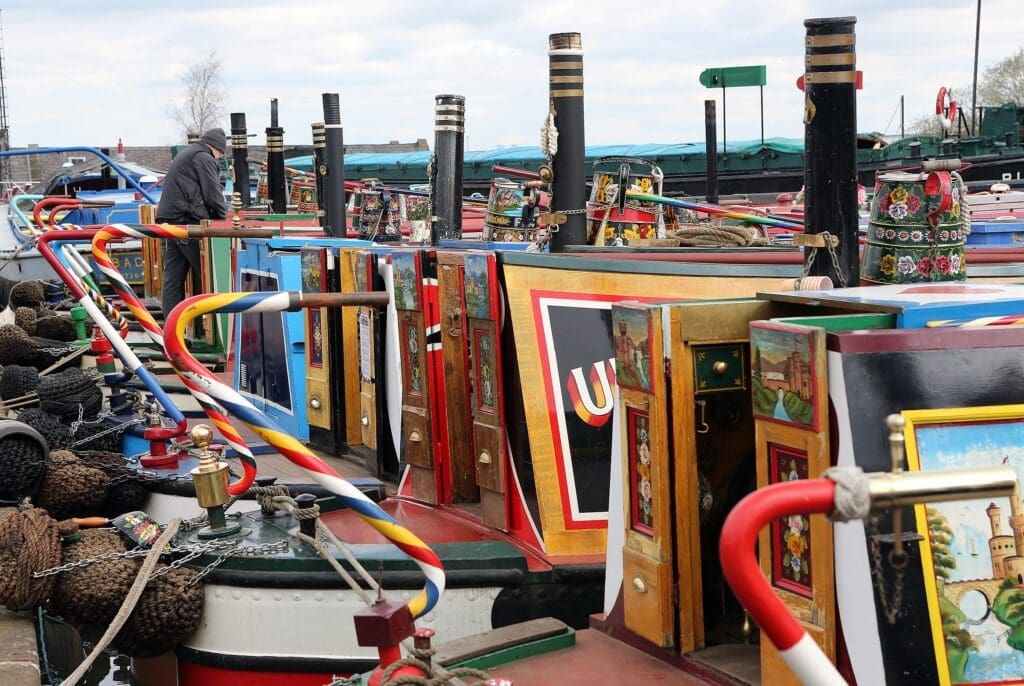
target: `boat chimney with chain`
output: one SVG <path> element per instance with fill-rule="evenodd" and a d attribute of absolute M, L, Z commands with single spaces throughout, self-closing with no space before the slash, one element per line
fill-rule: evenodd
<path fill-rule="evenodd" d="M 583 80 L 583 53 L 580 33 L 553 33 L 549 37 L 549 120 L 544 129 L 552 128 L 557 132 L 556 145 L 551 146 L 551 135 L 547 132 L 545 137 L 551 160 L 551 195 L 548 231 L 552 232 L 550 246 L 552 252 L 562 252 L 566 246 L 585 244 L 587 235 L 586 207 L 585 151 Z"/>
<path fill-rule="evenodd" d="M 317 220 L 321 228 L 325 227 L 326 221 L 324 187 L 323 183 L 324 179 L 323 173 L 327 169 L 323 166 L 325 160 L 326 132 L 325 123 L 321 121 L 311 123 L 313 147 L 312 164 L 315 181 L 317 208 Z"/>
<path fill-rule="evenodd" d="M 859 275 L 859 250 L 857 188 L 856 87 L 855 17 L 805 19 L 806 34 L 805 81 L 805 232 L 797 240 L 805 249 L 805 275 L 828 277 L 834 285 L 845 287 Z"/>

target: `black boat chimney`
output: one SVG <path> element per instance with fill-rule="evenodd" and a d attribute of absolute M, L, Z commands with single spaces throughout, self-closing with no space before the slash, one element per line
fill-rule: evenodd
<path fill-rule="evenodd" d="M 186 133 L 186 141 L 188 145 L 194 144 L 199 142 L 200 134 L 196 132 L 190 132 L 192 131 Z"/>
<path fill-rule="evenodd" d="M 551 160 L 552 173 L 550 211 L 562 223 L 548 227 L 549 232 L 555 230 L 551 235 L 550 248 L 551 252 L 562 252 L 566 246 L 586 244 L 587 234 L 585 210 L 586 204 L 585 152 L 583 79 L 583 55 L 581 33 L 553 33 L 549 37 L 549 104 L 557 133 L 557 150 Z"/>
<path fill-rule="evenodd" d="M 271 102 L 271 125 L 266 128 L 266 137 L 268 176 L 268 187 L 272 213 L 283 214 L 287 211 L 287 202 L 284 163 L 284 143 L 283 139 L 284 129 L 278 126 L 278 101 L 275 97 Z"/>
<path fill-rule="evenodd" d="M 465 114 L 465 97 L 460 95 L 443 94 L 435 96 L 435 126 L 434 173 L 431 182 L 431 211 L 435 218 L 431 228 L 431 245 L 438 245 L 440 239 L 461 239 Z"/>
<path fill-rule="evenodd" d="M 324 193 L 323 174 L 324 168 L 326 137 L 324 122 L 315 122 L 311 124 L 313 147 L 313 169 L 314 173 L 317 203 L 317 221 L 322 229 L 325 225 L 326 220 L 325 213 L 326 199 Z"/>
<path fill-rule="evenodd" d="M 345 181 L 343 131 L 340 112 L 340 95 L 336 93 L 323 93 L 322 97 L 325 132 L 325 146 L 322 152 L 323 158 L 320 164 L 320 173 L 323 178 L 325 218 L 323 224 L 325 235 L 342 238 L 347 236 L 345 193 Z"/>
<path fill-rule="evenodd" d="M 717 169 L 717 124 L 716 105 L 715 100 L 705 100 L 705 131 L 706 141 L 705 145 L 706 155 L 706 202 L 714 204 L 719 202 L 719 191 Z"/>
<path fill-rule="evenodd" d="M 908 157 L 912 159 L 920 158 L 921 154 L 921 141 L 914 141 L 909 144 L 908 149 Z"/>
<path fill-rule="evenodd" d="M 828 276 L 835 285 L 855 285 L 859 275 L 856 133 L 856 84 L 855 17 L 806 19 L 805 92 L 805 238 L 813 242 L 813 236 L 827 232 L 839 240 L 834 248 L 827 247 L 828 237 L 819 238 L 820 244 L 805 244 L 805 262 L 819 253 L 810 268 L 810 275 Z M 833 250 L 836 258 L 835 262 L 828 253 Z"/>
<path fill-rule="evenodd" d="M 234 190 L 239 193 L 243 207 L 248 207 L 251 203 L 248 159 L 246 113 L 232 113 L 230 117 L 231 123 L 231 144 L 233 160 L 234 178 Z"/>

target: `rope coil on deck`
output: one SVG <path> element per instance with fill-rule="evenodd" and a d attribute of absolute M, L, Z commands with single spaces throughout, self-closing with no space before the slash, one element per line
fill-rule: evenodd
<path fill-rule="evenodd" d="M 61 558 L 61 530 L 57 522 L 41 509 L 30 509 L 23 511 L 10 510 L 0 521 L 0 604 L 13 611 L 27 610 L 41 603 L 51 594 L 55 581 L 53 577 L 33 578 L 32 572 L 48 568 L 58 563 Z"/>

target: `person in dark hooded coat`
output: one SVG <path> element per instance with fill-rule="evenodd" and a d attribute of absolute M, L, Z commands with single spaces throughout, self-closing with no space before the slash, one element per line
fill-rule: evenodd
<path fill-rule="evenodd" d="M 195 225 L 206 219 L 225 219 L 228 209 L 221 184 L 217 161 L 225 153 L 227 145 L 225 131 L 219 127 L 205 131 L 197 143 L 189 145 L 174 158 L 164 179 L 162 193 L 157 210 L 157 222 L 179 225 Z M 163 244 L 162 310 L 165 318 L 184 298 L 184 283 L 190 271 L 193 275 L 193 284 L 198 285 L 200 276 L 200 247 L 198 239 L 164 239 Z"/>

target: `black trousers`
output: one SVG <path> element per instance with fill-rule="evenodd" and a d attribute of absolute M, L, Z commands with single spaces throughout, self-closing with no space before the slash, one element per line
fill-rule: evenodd
<path fill-rule="evenodd" d="M 161 306 L 165 320 L 170 313 L 185 297 L 184 287 L 186 278 L 191 271 L 193 282 L 193 290 L 198 294 L 201 276 L 200 255 L 200 239 L 163 239 L 163 267 L 161 297 Z"/>

